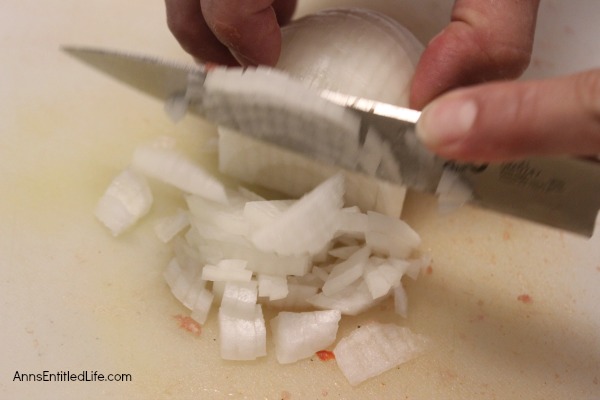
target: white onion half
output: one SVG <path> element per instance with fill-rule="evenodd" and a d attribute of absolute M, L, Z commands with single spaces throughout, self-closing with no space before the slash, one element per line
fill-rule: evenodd
<path fill-rule="evenodd" d="M 400 106 L 408 106 L 408 96 L 413 73 L 423 48 L 422 44 L 409 31 L 393 20 L 381 13 L 364 9 L 336 9 L 323 11 L 303 18 L 284 28 L 282 32 L 283 47 L 277 67 L 282 69 L 309 86 L 321 90 L 326 89 L 371 99 Z M 315 49 L 318 42 L 318 52 Z"/>
<path fill-rule="evenodd" d="M 413 73 L 423 47 L 411 33 L 396 22 L 377 12 L 361 9 L 345 9 L 324 11 L 298 20 L 283 29 L 283 48 L 277 67 L 309 87 L 318 90 L 328 89 L 404 107 L 408 106 L 408 92 Z M 236 134 L 229 131 L 221 130 L 220 139 L 219 167 L 221 171 L 247 182 L 257 183 L 293 196 L 304 194 L 337 171 L 331 165 L 319 164 L 297 155 Z M 398 217 L 400 217 L 406 189 L 356 174 L 346 173 L 348 189 L 346 193 L 347 204 L 359 205 L 363 211 L 372 210 Z"/>

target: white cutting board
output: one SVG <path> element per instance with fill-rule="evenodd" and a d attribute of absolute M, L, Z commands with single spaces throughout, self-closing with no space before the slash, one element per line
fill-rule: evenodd
<path fill-rule="evenodd" d="M 409 319 L 399 320 L 383 308 L 342 323 L 341 335 L 370 319 L 394 320 L 432 338 L 435 345 L 425 356 L 351 389 L 333 361 L 309 360 L 283 367 L 276 364 L 272 354 L 251 364 L 220 361 L 214 315 L 198 337 L 181 328 L 175 316 L 187 313 L 171 296 L 160 275 L 171 252 L 153 236 L 151 219 L 171 213 L 181 201 L 174 191 L 158 190 L 156 207 L 137 229 L 115 240 L 91 216 L 95 203 L 112 177 L 128 163 L 134 146 L 161 135 L 173 136 L 211 168 L 215 160 L 196 151 L 214 131 L 210 125 L 192 117 L 175 126 L 164 115 L 161 104 L 93 72 L 57 51 L 61 43 L 80 43 L 146 52 L 181 60 L 188 60 L 166 29 L 161 1 L 69 0 L 4 0 L 0 8 L 0 273 L 0 398 L 123 399 L 352 399 L 379 398 L 410 399 L 600 399 L 600 232 L 590 241 L 468 207 L 446 217 L 437 216 L 433 199 L 412 194 L 404 215 L 423 236 L 423 249 L 433 254 L 432 272 L 409 284 Z M 534 61 L 528 77 L 545 76 L 600 65 L 599 25 L 600 3 L 594 0 L 573 2 L 543 1 Z M 398 17 L 426 41 L 445 23 L 450 5 L 448 1 L 365 1 L 303 1 L 299 13 L 335 4 L 367 4 Z M 15 373 L 37 373 L 50 372 L 128 373 L 133 382 L 14 382 Z"/>

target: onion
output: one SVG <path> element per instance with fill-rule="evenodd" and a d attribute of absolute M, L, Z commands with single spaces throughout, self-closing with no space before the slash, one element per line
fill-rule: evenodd
<path fill-rule="evenodd" d="M 282 29 L 283 47 L 277 67 L 289 73 L 295 78 L 316 89 L 326 89 L 375 100 L 400 106 L 408 106 L 408 96 L 413 73 L 423 48 L 422 44 L 406 29 L 385 15 L 370 10 L 360 9 L 339 9 L 323 11 L 303 18 Z M 315 43 L 318 43 L 319 50 L 315 51 Z"/>
<path fill-rule="evenodd" d="M 365 247 L 358 250 L 346 260 L 336 265 L 328 276 L 322 288 L 323 295 L 330 296 L 340 291 L 356 281 L 363 275 L 364 268 L 370 254 L 370 248 Z"/>
<path fill-rule="evenodd" d="M 154 230 L 158 238 L 164 243 L 171 241 L 175 236 L 186 228 L 190 225 L 189 216 L 188 212 L 182 209 L 178 209 L 174 215 L 160 219 L 156 222 L 154 226 Z"/>
<path fill-rule="evenodd" d="M 319 288 L 315 286 L 306 284 L 288 283 L 288 294 L 285 298 L 272 301 L 269 302 L 269 305 L 275 308 L 290 310 L 308 310 L 314 308 L 312 304 L 308 300 L 318 293 Z"/>
<path fill-rule="evenodd" d="M 374 322 L 362 325 L 348 336 L 339 341 L 333 351 L 338 365 L 351 385 L 356 385 L 374 376 L 378 375 L 403 363 L 419 355 L 426 348 L 427 341 L 423 336 L 414 334 L 407 328 L 391 324 L 382 324 Z"/>
<path fill-rule="evenodd" d="M 220 308 L 218 316 L 219 322 L 219 331 L 220 353 L 221 357 L 226 360 L 252 360 L 266 355 L 266 328 L 261 306 L 256 304 L 252 309 L 252 313 L 247 315 L 248 318 L 240 317 L 231 314 L 228 309 Z"/>
<path fill-rule="evenodd" d="M 95 213 L 96 217 L 111 231 L 114 236 L 117 236 L 134 224 L 149 211 L 153 201 L 153 197 L 145 178 L 130 169 L 126 169 L 112 180 L 110 184 L 96 206 Z"/>
<path fill-rule="evenodd" d="M 258 294 L 256 281 L 242 282 L 238 282 L 228 281 L 225 285 L 225 287 L 221 302 L 221 310 L 225 311 L 230 316 L 238 318 L 253 319 L 255 316 L 255 307 L 257 303 L 257 298 Z"/>
<path fill-rule="evenodd" d="M 318 253 L 333 237 L 337 228 L 336 214 L 343 206 L 344 181 L 342 175 L 338 174 L 327 180 L 279 215 L 272 223 L 259 229 L 251 235 L 251 241 L 259 249 L 263 251 L 270 251 L 284 255 L 297 255 L 305 253 L 314 254 Z"/>
<path fill-rule="evenodd" d="M 214 296 L 212 292 L 206 289 L 205 283 L 200 274 L 198 269 L 183 269 L 176 259 L 172 259 L 164 273 L 165 280 L 169 285 L 174 296 L 183 304 L 192 311 L 192 318 L 201 324 L 205 322 L 211 307 Z"/>
<path fill-rule="evenodd" d="M 322 309 L 338 310 L 345 315 L 357 315 L 379 303 L 384 298 L 374 299 L 369 291 L 368 287 L 364 281 L 360 280 L 332 295 L 328 296 L 323 293 L 319 293 L 306 299 L 306 302 L 317 308 Z"/>
<path fill-rule="evenodd" d="M 310 357 L 318 351 L 323 349 L 334 343 L 336 336 L 341 315 L 339 311 L 331 310 L 333 311 L 319 311 L 299 313 L 281 312 L 276 317 L 272 319 L 270 323 L 273 334 L 273 339 L 275 344 L 277 360 L 281 364 L 293 363 L 301 359 Z"/>
<path fill-rule="evenodd" d="M 268 297 L 270 301 L 276 300 L 283 299 L 287 297 L 289 293 L 288 284 L 286 278 L 282 276 L 267 275 L 263 274 L 258 274 L 258 284 L 259 289 L 258 293 L 260 297 Z"/>
<path fill-rule="evenodd" d="M 334 248 L 336 249 L 329 250 L 328 254 L 336 258 L 346 260 L 355 253 L 362 248 L 358 245 L 352 245 L 350 246 L 345 246 Z"/>
<path fill-rule="evenodd" d="M 184 157 L 176 152 L 172 150 L 150 146 L 139 146 L 134 152 L 132 166 L 137 170 L 148 176 L 158 179 L 163 182 L 170 184 L 186 192 L 203 196 L 214 201 L 225 203 L 227 199 L 223 185 L 217 179 L 213 177 L 207 172 Z"/>
<path fill-rule="evenodd" d="M 252 271 L 246 269 L 247 265 L 247 261 L 243 260 L 223 259 L 216 266 L 210 265 L 205 265 L 202 270 L 202 279 L 209 281 L 250 281 L 252 277 Z"/>
<path fill-rule="evenodd" d="M 368 230 L 366 233 L 366 242 L 373 250 L 387 256 L 402 258 L 408 257 L 420 243 L 420 237 L 410 226 L 400 219 L 393 219 L 381 214 L 374 212 L 368 212 Z"/>
<path fill-rule="evenodd" d="M 438 208 L 441 213 L 445 214 L 455 210 L 461 207 L 471 200 L 473 199 L 473 192 L 466 182 L 462 180 L 459 174 L 449 170 L 444 170 L 441 177 L 436 190 L 436 194 L 438 199 Z"/>
<path fill-rule="evenodd" d="M 394 288 L 394 308 L 396 313 L 402 317 L 407 318 L 408 310 L 408 298 L 403 286 L 399 285 Z"/>

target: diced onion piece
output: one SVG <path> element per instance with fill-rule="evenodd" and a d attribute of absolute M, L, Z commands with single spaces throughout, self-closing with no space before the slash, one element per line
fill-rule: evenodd
<path fill-rule="evenodd" d="M 359 250 L 361 247 L 357 245 L 354 245 L 350 246 L 344 246 L 335 248 L 331 250 L 329 250 L 328 254 L 336 258 L 345 260 L 347 259 Z"/>
<path fill-rule="evenodd" d="M 191 318 L 201 324 L 205 323 L 210 311 L 214 298 L 214 294 L 205 288 L 198 294 L 196 301 L 192 307 Z"/>
<path fill-rule="evenodd" d="M 182 268 L 187 269 L 196 269 L 200 270 L 205 263 L 201 259 L 199 251 L 188 242 L 182 237 L 177 237 L 172 241 L 175 257 Z"/>
<path fill-rule="evenodd" d="M 238 189 L 238 193 L 247 201 L 266 201 L 266 199 L 260 195 L 243 186 L 239 186 Z"/>
<path fill-rule="evenodd" d="M 238 282 L 228 281 L 225 285 L 224 293 L 222 297 L 220 309 L 225 311 L 230 316 L 244 319 L 253 319 L 258 294 L 256 281 L 244 282 Z"/>
<path fill-rule="evenodd" d="M 180 154 L 172 150 L 150 146 L 145 146 L 139 146 L 134 152 L 132 163 L 133 167 L 144 174 L 171 185 L 185 192 L 198 195 L 210 200 L 222 203 L 227 203 L 227 197 L 223 184 L 199 166 L 193 163 Z"/>
<path fill-rule="evenodd" d="M 338 310 L 345 315 L 356 315 L 370 308 L 381 301 L 381 299 L 374 300 L 372 297 L 366 284 L 363 280 L 360 280 L 338 292 L 330 296 L 320 293 L 306 299 L 308 303 L 319 309 L 329 309 Z"/>
<path fill-rule="evenodd" d="M 95 215 L 111 232 L 115 236 L 117 236 L 134 224 L 141 218 L 148 213 L 153 202 L 153 198 L 149 187 L 144 177 L 138 174 L 130 169 L 126 169 L 114 178 L 97 204 L 95 211 Z"/>
<path fill-rule="evenodd" d="M 398 285 L 398 286 L 394 288 L 394 309 L 397 314 L 407 319 L 408 311 L 408 298 L 405 290 L 402 285 Z"/>
<path fill-rule="evenodd" d="M 406 268 L 406 275 L 410 277 L 411 279 L 416 280 L 422 270 L 431 265 L 432 259 L 429 254 L 425 254 L 419 258 L 410 260 L 408 260 L 408 264 Z"/>
<path fill-rule="evenodd" d="M 271 301 L 285 298 L 289 294 L 288 285 L 286 278 L 282 276 L 275 276 L 271 275 L 259 274 L 258 277 L 258 295 L 261 297 L 268 297 Z"/>
<path fill-rule="evenodd" d="M 387 295 L 392 287 L 392 285 L 384 275 L 380 269 L 381 266 L 375 266 L 371 264 L 366 266 L 364 274 L 364 280 L 370 292 L 373 299 L 377 299 L 383 296 Z"/>
<path fill-rule="evenodd" d="M 178 209 L 174 215 L 162 218 L 157 221 L 154 226 L 154 230 L 158 238 L 164 243 L 166 243 L 173 239 L 177 234 L 189 226 L 190 222 L 188 212 L 182 209 Z"/>
<path fill-rule="evenodd" d="M 401 286 L 401 279 L 408 267 L 409 263 L 405 261 L 391 258 L 383 259 L 372 257 L 365 269 L 364 276 L 364 280 L 373 298 L 378 299 L 388 295 L 392 289 Z"/>
<path fill-rule="evenodd" d="M 342 235 L 349 236 L 363 239 L 368 229 L 368 217 L 366 214 L 358 212 L 353 212 L 342 210 L 338 214 L 338 220 L 337 235 Z"/>
<path fill-rule="evenodd" d="M 202 324 L 205 322 L 211 307 L 214 296 L 205 286 L 205 282 L 201 277 L 199 269 L 183 269 L 174 257 L 170 262 L 164 273 L 165 280 L 170 287 L 173 294 L 181 303 L 192 311 L 192 318 Z"/>
<path fill-rule="evenodd" d="M 295 362 L 301 359 L 311 357 L 316 352 L 329 346 L 335 342 L 339 321 L 341 318 L 341 313 L 336 310 L 329 310 L 327 311 L 319 311 L 299 313 L 285 312 L 281 312 L 274 318 L 270 322 L 274 340 L 277 360 L 281 364 L 286 364 Z"/>
<path fill-rule="evenodd" d="M 314 266 L 311 271 L 313 275 L 314 275 L 319 278 L 322 282 L 326 281 L 329 275 L 329 272 L 322 268 L 317 266 Z"/>
<path fill-rule="evenodd" d="M 378 187 L 376 203 L 374 209 L 377 212 L 392 217 L 400 218 L 406 196 L 407 190 L 405 186 L 401 186 L 387 182 L 382 181 L 378 181 Z"/>
<path fill-rule="evenodd" d="M 168 98 L 165 104 L 165 112 L 170 118 L 173 122 L 179 122 L 184 117 L 187 112 L 189 104 L 189 100 L 188 100 L 185 95 L 178 94 L 180 95 L 175 95 Z"/>
<path fill-rule="evenodd" d="M 288 283 L 288 295 L 282 299 L 271 301 L 268 304 L 275 308 L 290 310 L 307 310 L 313 308 L 307 300 L 317 294 L 318 288 L 312 285 Z"/>
<path fill-rule="evenodd" d="M 314 286 L 318 288 L 321 288 L 323 284 L 323 280 L 316 275 L 311 272 L 299 277 L 288 277 L 288 282 L 293 283 L 297 283 L 297 284 Z"/>
<path fill-rule="evenodd" d="M 266 355 L 266 328 L 261 306 L 259 305 L 252 306 L 251 318 L 241 318 L 234 314 L 230 313 L 230 309 L 221 307 L 218 314 L 219 328 L 220 356 L 226 360 L 252 360 Z"/>
<path fill-rule="evenodd" d="M 221 303 L 227 282 L 228 281 L 215 281 L 213 282 L 212 283 L 212 293 L 214 294 L 215 298 L 219 304 Z"/>
<path fill-rule="evenodd" d="M 242 213 L 241 207 L 236 207 L 232 205 L 224 205 L 203 198 L 199 196 L 186 196 L 186 201 L 190 210 L 192 224 L 198 229 L 205 229 L 213 227 L 228 234 L 247 236 L 249 232 L 249 225 Z"/>
<path fill-rule="evenodd" d="M 385 255 L 400 258 L 407 258 L 418 246 L 421 240 L 418 234 L 405 222 L 399 219 L 386 216 L 382 214 L 370 211 L 368 214 L 368 230 L 366 233 L 366 242 L 374 251 Z"/>
<path fill-rule="evenodd" d="M 342 290 L 350 285 L 362 276 L 366 264 L 370 253 L 370 248 L 364 247 L 357 251 L 346 260 L 336 265 L 335 266 L 329 275 L 322 288 L 323 295 L 330 296 Z"/>
<path fill-rule="evenodd" d="M 395 325 L 372 322 L 355 329 L 350 335 L 340 340 L 333 351 L 338 365 L 351 385 L 356 385 L 370 378 L 380 374 L 420 355 L 425 349 L 427 341 L 423 336 L 412 333 L 408 328 Z"/>
<path fill-rule="evenodd" d="M 286 210 L 294 203 L 294 201 L 284 200 L 277 201 L 250 201 L 244 204 L 243 216 L 253 228 L 258 228 L 263 227 L 273 222 Z"/>
<path fill-rule="evenodd" d="M 316 254 L 332 239 L 337 228 L 336 216 L 343 204 L 344 183 L 342 174 L 337 174 L 327 180 L 300 199 L 275 219 L 272 223 L 257 230 L 251 236 L 252 243 L 259 249 L 263 251 L 270 251 L 284 255 L 297 255 L 305 253 Z"/>
<path fill-rule="evenodd" d="M 202 279 L 209 281 L 250 281 L 252 277 L 252 271 L 246 269 L 247 261 L 243 260 L 226 259 L 220 261 L 216 266 L 212 265 L 205 265 L 202 270 Z"/>
<path fill-rule="evenodd" d="M 436 192 L 438 199 L 438 208 L 440 213 L 448 213 L 461 207 L 473 198 L 473 192 L 466 182 L 461 179 L 460 175 L 453 171 L 446 169 L 443 172 L 437 187 Z"/>
<path fill-rule="evenodd" d="M 174 257 L 169 263 L 163 275 L 173 294 L 177 299 L 189 308 L 189 305 L 184 303 L 185 297 L 190 289 L 192 283 L 199 274 L 199 270 L 186 270 L 182 269 L 177 260 Z M 201 287 L 205 287 L 203 283 Z"/>

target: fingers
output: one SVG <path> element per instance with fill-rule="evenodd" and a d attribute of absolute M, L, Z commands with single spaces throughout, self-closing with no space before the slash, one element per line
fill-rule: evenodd
<path fill-rule="evenodd" d="M 165 0 L 167 15 L 167 23 L 170 30 L 185 51 L 201 61 L 209 61 L 220 64 L 227 65 L 239 65 L 226 46 L 221 43 L 209 28 L 205 21 L 200 4 L 200 0 Z"/>
<path fill-rule="evenodd" d="M 294 13 L 296 8 L 297 0 L 274 0 L 272 6 L 276 14 L 279 25 L 283 26 L 290 22 Z"/>
<path fill-rule="evenodd" d="M 201 5 L 203 14 L 210 28 L 221 42 L 227 46 L 239 62 L 244 65 L 256 65 L 260 64 L 273 65 L 278 61 L 281 44 L 281 34 L 276 12 L 273 6 L 273 0 L 202 0 Z"/>
<path fill-rule="evenodd" d="M 546 81 L 491 83 L 465 89 L 460 89 L 440 97 L 425 108 L 417 126 L 417 133 L 423 143 L 433 151 L 446 158 L 468 161 L 501 161 L 535 155 L 600 155 L 600 69 Z"/>
<path fill-rule="evenodd" d="M 429 43 L 418 64 L 412 84 L 410 101 L 413 108 L 420 109 L 437 96 L 451 89 L 492 80 L 517 78 L 529 64 L 539 0 L 456 0 L 453 10 L 450 24 Z"/>
<path fill-rule="evenodd" d="M 295 9 L 296 0 L 258 0 L 254 1 L 234 0 L 166 0 L 168 27 L 184 49 L 198 59 L 228 65 L 256 65 L 261 64 L 274 65 L 279 57 L 281 42 L 280 26 L 290 21 Z"/>

